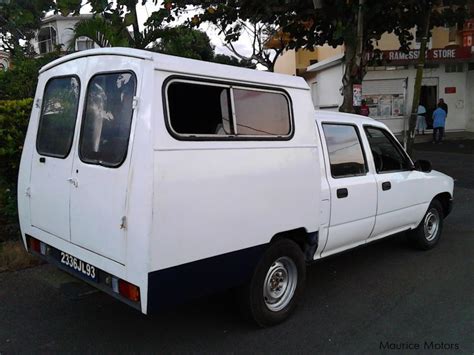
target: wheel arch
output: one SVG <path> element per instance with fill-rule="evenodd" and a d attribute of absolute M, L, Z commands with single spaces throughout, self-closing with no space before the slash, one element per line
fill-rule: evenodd
<path fill-rule="evenodd" d="M 446 217 L 449 215 L 452 209 L 452 195 L 448 192 L 443 192 L 438 194 L 434 197 L 432 201 L 437 200 L 440 202 L 443 208 L 443 216 Z"/>
<path fill-rule="evenodd" d="M 272 243 L 278 240 L 285 239 L 291 240 L 298 245 L 305 256 L 305 261 L 308 262 L 313 261 L 313 257 L 318 247 L 319 241 L 319 232 L 308 232 L 306 228 L 301 227 L 294 229 L 281 232 L 274 235 L 269 243 Z"/>

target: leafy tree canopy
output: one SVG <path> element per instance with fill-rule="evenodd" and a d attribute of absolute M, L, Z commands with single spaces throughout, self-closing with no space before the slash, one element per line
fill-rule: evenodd
<path fill-rule="evenodd" d="M 207 34 L 201 31 L 192 29 L 184 26 L 170 27 L 164 30 L 158 43 L 153 48 L 155 51 L 167 54 L 190 58 L 207 61 L 211 61 L 213 59 L 214 55 L 213 47 Z"/>
<path fill-rule="evenodd" d="M 9 3 L 0 5 L 0 43 L 1 49 L 5 50 L 13 54 L 15 54 L 24 49 L 20 44 L 20 40 L 28 40 L 34 37 L 35 30 L 39 28 L 42 19 L 47 11 L 54 9 L 55 5 L 54 0 L 11 0 Z"/>
<path fill-rule="evenodd" d="M 0 100 L 14 100 L 28 98 L 33 98 L 35 93 L 39 69 L 51 61 L 59 57 L 59 53 L 50 53 L 44 56 L 37 58 L 31 58 L 26 56 L 20 52 L 15 55 L 13 59 L 13 67 L 6 71 L 0 71 Z"/>
<path fill-rule="evenodd" d="M 163 30 L 160 40 L 151 49 L 155 51 L 166 54 L 206 61 L 216 62 L 222 64 L 245 67 L 255 69 L 255 64 L 251 62 L 242 60 L 233 56 L 214 53 L 214 47 L 211 43 L 209 36 L 205 32 L 182 25 L 175 27 L 168 27 Z"/>

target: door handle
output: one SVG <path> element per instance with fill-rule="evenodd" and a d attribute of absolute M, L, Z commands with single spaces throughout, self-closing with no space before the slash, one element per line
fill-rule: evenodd
<path fill-rule="evenodd" d="M 388 180 L 387 182 L 383 182 L 382 185 L 382 189 L 383 191 L 390 190 L 391 188 L 391 184 Z"/>
<path fill-rule="evenodd" d="M 71 183 L 73 186 L 77 188 L 78 187 L 78 183 L 77 179 L 73 178 L 68 178 L 67 181 Z"/>
<path fill-rule="evenodd" d="M 346 188 L 339 188 L 341 189 L 337 189 L 337 198 L 346 198 L 348 195 L 348 189 Z"/>

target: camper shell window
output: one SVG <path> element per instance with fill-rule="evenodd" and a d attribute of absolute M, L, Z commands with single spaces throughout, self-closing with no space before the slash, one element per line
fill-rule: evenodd
<path fill-rule="evenodd" d="M 42 102 L 42 106 L 37 135 L 36 146 L 38 153 L 42 155 L 59 158 L 66 158 L 69 154 L 72 144 L 77 114 L 80 91 L 80 82 L 78 76 L 65 76 L 50 79 L 46 84 Z"/>
<path fill-rule="evenodd" d="M 277 90 L 237 86 L 225 83 L 209 82 L 180 79 L 170 79 L 164 86 L 167 114 L 167 126 L 173 136 L 179 139 L 205 139 L 209 140 L 232 139 L 290 139 L 292 132 L 292 121 L 290 101 L 286 93 Z"/>
<path fill-rule="evenodd" d="M 79 147 L 79 155 L 82 161 L 86 163 L 100 165 L 108 167 L 119 167 L 126 158 L 133 114 L 133 102 L 136 90 L 136 75 L 130 71 L 98 74 L 91 78 L 88 85 L 84 110 Z"/>

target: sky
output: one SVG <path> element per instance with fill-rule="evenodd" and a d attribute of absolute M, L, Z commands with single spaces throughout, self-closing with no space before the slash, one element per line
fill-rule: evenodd
<path fill-rule="evenodd" d="M 202 24 L 199 29 L 207 33 L 211 40 L 211 42 L 215 47 L 215 52 L 218 54 L 224 54 L 231 55 L 232 53 L 224 46 L 223 37 L 218 34 L 218 30 L 213 26 L 209 24 Z M 159 9 L 161 2 L 159 1 L 157 5 L 153 5 L 153 1 L 148 1 L 143 5 L 139 4 L 137 9 L 137 13 L 140 24 L 143 26 L 143 24 L 149 16 L 155 11 Z M 238 52 L 244 55 L 250 55 L 251 51 L 251 43 L 250 38 L 243 35 L 238 41 L 234 43 L 234 46 Z M 90 5 L 86 5 L 81 8 L 81 13 L 90 13 L 91 9 Z M 176 25 L 185 20 L 183 17 L 182 21 L 177 21 Z M 190 16 L 194 14 L 194 12 L 190 12 Z"/>

